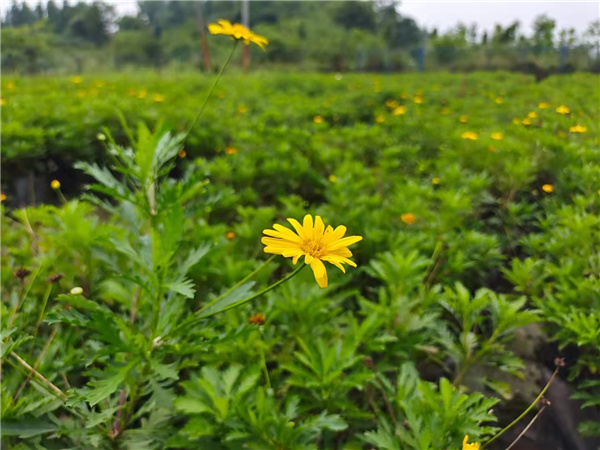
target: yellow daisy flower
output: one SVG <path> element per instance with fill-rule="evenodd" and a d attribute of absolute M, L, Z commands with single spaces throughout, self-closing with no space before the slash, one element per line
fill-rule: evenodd
<path fill-rule="evenodd" d="M 461 138 L 463 139 L 472 140 L 478 140 L 479 135 L 475 132 L 470 131 L 466 131 L 461 134 Z"/>
<path fill-rule="evenodd" d="M 504 138 L 504 134 L 501 132 L 492 132 L 491 134 L 491 138 L 494 140 L 501 140 Z"/>
<path fill-rule="evenodd" d="M 406 107 L 402 106 L 399 106 L 395 108 L 392 113 L 395 115 L 402 115 L 406 113 Z"/>
<path fill-rule="evenodd" d="M 587 132 L 587 127 L 580 125 L 576 125 L 572 127 L 570 127 L 569 131 L 572 133 L 583 133 Z"/>
<path fill-rule="evenodd" d="M 269 237 L 263 237 L 261 241 L 265 245 L 264 252 L 293 258 L 293 264 L 296 264 L 301 256 L 305 257 L 304 262 L 310 265 L 319 286 L 324 289 L 328 284 L 327 272 L 323 261 L 333 264 L 345 273 L 344 263 L 356 268 L 355 263 L 348 258 L 353 255 L 347 247 L 362 240 L 362 236 L 352 236 L 344 237 L 347 229 L 344 225 L 333 229 L 330 225 L 326 228 L 320 216 L 315 216 L 314 225 L 312 215 L 305 215 L 302 226 L 296 219 L 287 218 L 297 233 L 279 224 L 273 225 L 274 230 L 267 229 L 262 232 Z"/>
<path fill-rule="evenodd" d="M 230 36 L 234 39 L 241 40 L 247 45 L 254 43 L 264 50 L 266 45 L 269 43 L 267 38 L 263 36 L 255 34 L 243 25 L 238 23 L 234 24 L 226 20 L 219 20 L 217 25 L 213 23 L 208 25 L 209 32 L 212 34 L 222 34 Z"/>
<path fill-rule="evenodd" d="M 159 94 L 154 94 L 153 97 L 153 101 L 156 102 L 164 102 L 165 98 L 163 95 Z"/>
<path fill-rule="evenodd" d="M 410 213 L 405 213 L 401 215 L 401 219 L 405 224 L 410 225 L 414 224 L 416 221 L 416 216 L 412 213 L 408 212 Z"/>
<path fill-rule="evenodd" d="M 83 81 L 81 76 L 75 76 L 72 78 L 72 82 L 75 84 L 79 84 L 83 82 L 81 81 Z"/>
<path fill-rule="evenodd" d="M 463 442 L 462 450 L 479 450 L 479 443 L 468 443 L 469 436 L 467 435 L 465 435 Z"/>
<path fill-rule="evenodd" d="M 55 190 L 60 188 L 61 187 L 61 183 L 57 180 L 55 179 L 53 180 L 52 180 L 50 184 L 51 188 Z"/>
<path fill-rule="evenodd" d="M 538 108 L 542 109 L 546 109 L 549 108 L 549 103 L 545 102 L 541 102 L 538 104 Z"/>
<path fill-rule="evenodd" d="M 320 115 L 315 115 L 313 119 L 314 123 L 315 123 L 319 124 L 324 122 L 324 118 Z"/>
<path fill-rule="evenodd" d="M 389 99 L 385 101 L 385 106 L 391 109 L 397 108 L 398 106 L 398 102 L 394 100 L 390 99 Z"/>
<path fill-rule="evenodd" d="M 497 97 L 495 100 L 496 105 L 497 104 L 501 104 L 503 103 L 503 99 L 501 97 Z"/>
<path fill-rule="evenodd" d="M 414 103 L 418 104 L 422 104 L 423 102 L 423 98 L 420 96 L 415 96 L 413 100 L 414 102 Z"/>
<path fill-rule="evenodd" d="M 385 117 L 382 115 L 378 115 L 376 118 L 376 123 L 383 123 L 385 121 Z"/>
<path fill-rule="evenodd" d="M 2 192 L 0 192 L 0 202 L 4 202 L 7 198 L 7 196 Z"/>
<path fill-rule="evenodd" d="M 439 185 L 441 181 L 440 177 L 434 177 L 432 180 L 432 184 L 437 185 Z"/>
<path fill-rule="evenodd" d="M 459 121 L 462 123 L 467 123 L 468 121 L 468 116 L 464 115 L 462 115 L 459 117 Z"/>
<path fill-rule="evenodd" d="M 532 111 L 528 113 L 528 117 L 532 119 L 537 118 L 538 116 L 537 112 L 536 111 Z"/>
<path fill-rule="evenodd" d="M 563 105 L 561 105 L 557 107 L 555 111 L 560 114 L 567 115 L 565 114 L 570 114 L 570 110 L 567 106 Z"/>
<path fill-rule="evenodd" d="M 554 189 L 552 184 L 545 184 L 542 186 L 542 190 L 547 193 L 552 193 Z"/>

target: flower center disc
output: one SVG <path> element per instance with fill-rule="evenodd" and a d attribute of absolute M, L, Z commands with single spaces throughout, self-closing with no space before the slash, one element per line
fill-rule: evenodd
<path fill-rule="evenodd" d="M 311 240 L 306 240 L 302 243 L 301 248 L 302 251 L 316 258 L 320 258 L 323 254 L 323 247 L 320 242 L 313 239 L 309 239 Z"/>

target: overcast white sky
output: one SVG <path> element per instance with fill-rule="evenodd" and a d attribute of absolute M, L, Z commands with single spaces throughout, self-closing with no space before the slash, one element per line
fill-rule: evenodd
<path fill-rule="evenodd" d="M 477 23 L 480 29 L 492 29 L 497 22 L 505 25 L 511 23 L 515 20 L 519 20 L 522 26 L 521 31 L 527 34 L 531 32 L 530 26 L 537 15 L 545 13 L 557 21 L 557 29 L 574 27 L 581 34 L 587 27 L 590 22 L 600 18 L 600 0 L 544 1 L 511 0 L 499 1 L 489 0 L 467 1 L 445 0 L 405 0 L 401 2 L 400 12 L 415 19 L 419 25 L 429 28 L 437 27 L 441 32 L 453 27 L 460 21 L 467 24 Z M 120 14 L 134 14 L 137 10 L 137 0 L 103 0 L 114 5 Z M 9 5 L 12 0 L 1 0 L 3 10 Z M 30 4 L 35 4 L 38 0 L 26 0 Z M 72 5 L 77 0 L 69 0 Z"/>

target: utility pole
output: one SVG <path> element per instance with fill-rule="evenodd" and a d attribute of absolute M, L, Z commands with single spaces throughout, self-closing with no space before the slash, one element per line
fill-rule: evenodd
<path fill-rule="evenodd" d="M 245 27 L 249 29 L 249 0 L 241 0 L 242 4 L 242 23 Z M 249 49 L 249 45 L 244 45 L 242 51 L 242 65 L 244 70 L 248 70 L 250 59 Z"/>
<path fill-rule="evenodd" d="M 202 11 L 202 3 L 197 1 L 196 5 L 196 16 L 198 29 L 200 36 L 202 48 L 203 58 L 203 65 L 206 73 L 209 73 L 211 69 L 211 62 L 210 53 L 207 40 L 205 25 L 203 16 Z"/>

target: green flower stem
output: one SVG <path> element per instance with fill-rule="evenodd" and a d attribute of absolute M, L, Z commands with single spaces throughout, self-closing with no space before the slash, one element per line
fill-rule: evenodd
<path fill-rule="evenodd" d="M 207 318 L 228 310 L 235 308 L 251 301 L 257 298 L 274 289 L 292 278 L 300 272 L 307 264 L 303 264 L 297 268 L 292 272 L 285 277 L 264 289 L 253 295 L 245 299 L 239 301 L 228 306 L 223 309 L 210 313 L 202 315 L 202 310 L 207 308 L 202 308 L 198 313 L 198 320 Z"/>
<path fill-rule="evenodd" d="M 226 60 L 212 86 L 204 102 L 195 118 L 187 132 L 183 140 L 185 142 L 191 131 L 194 127 L 205 108 L 208 102 L 212 95 L 214 90 L 220 79 L 233 54 L 238 44 L 239 40 L 235 40 L 232 48 Z"/>
<path fill-rule="evenodd" d="M 45 312 L 47 305 L 52 289 L 52 285 L 53 284 L 49 283 L 45 292 L 41 310 L 37 321 L 36 324 L 33 335 L 33 337 L 34 341 L 36 337 L 39 329 L 39 327 L 44 317 Z"/>
<path fill-rule="evenodd" d="M 533 402 L 529 406 L 527 409 L 508 425 L 505 427 L 498 433 L 490 439 L 481 445 L 481 450 L 482 450 L 501 436 L 516 424 L 530 412 L 541 399 L 544 395 L 554 380 L 558 373 L 559 369 L 558 366 L 545 386 Z"/>
<path fill-rule="evenodd" d="M 178 326 L 172 330 L 163 337 L 163 340 L 168 337 L 173 335 L 189 327 L 202 320 L 220 313 L 242 305 L 251 301 L 274 289 L 285 282 L 297 275 L 306 265 L 304 263 L 285 277 L 252 296 L 230 305 L 225 308 L 208 314 L 202 315 L 202 311 L 213 305 L 214 301 L 202 308 L 195 314 L 198 316 Z"/>
<path fill-rule="evenodd" d="M 214 299 L 206 305 L 200 310 L 205 309 L 213 305 L 220 300 L 231 293 L 233 291 L 253 277 L 257 274 L 275 258 L 275 254 L 268 259 L 260 266 L 241 280 L 234 285 L 224 293 Z"/>

